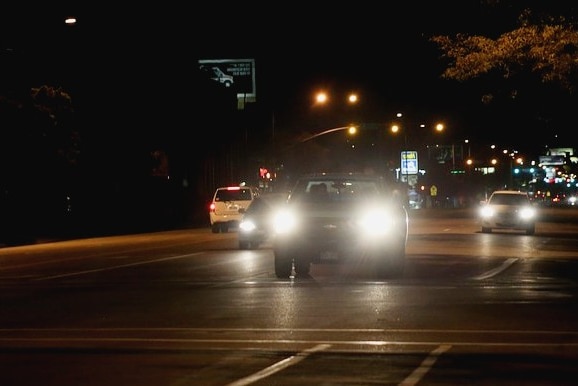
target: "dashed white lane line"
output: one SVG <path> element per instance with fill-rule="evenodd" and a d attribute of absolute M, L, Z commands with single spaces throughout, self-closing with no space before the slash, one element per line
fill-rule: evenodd
<path fill-rule="evenodd" d="M 427 373 L 433 366 L 441 354 L 449 350 L 453 346 L 446 344 L 439 346 L 428 355 L 417 369 L 416 369 L 406 378 L 398 386 L 413 386 L 417 384 Z"/>
<path fill-rule="evenodd" d="M 328 349 L 332 345 L 324 344 L 319 344 L 309 349 L 302 351 L 299 353 L 274 364 L 260 371 L 249 376 L 228 384 L 227 386 L 243 386 L 248 385 L 282 370 L 297 363 L 301 361 L 311 354 L 317 352 L 322 351 Z"/>
<path fill-rule="evenodd" d="M 509 258 L 505 261 L 499 266 L 480 275 L 473 277 L 473 280 L 483 280 L 494 276 L 504 271 L 516 262 L 519 260 L 516 258 Z"/>

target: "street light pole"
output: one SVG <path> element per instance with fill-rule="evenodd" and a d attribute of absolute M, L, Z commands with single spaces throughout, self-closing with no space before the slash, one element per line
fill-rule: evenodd
<path fill-rule="evenodd" d="M 353 125 L 349 125 L 351 126 L 346 126 L 329 129 L 323 131 L 319 133 L 314 134 L 305 138 L 305 139 L 300 140 L 299 143 L 303 143 L 313 139 L 330 133 L 339 131 L 348 130 L 351 134 L 355 134 L 357 130 L 357 128 Z"/>

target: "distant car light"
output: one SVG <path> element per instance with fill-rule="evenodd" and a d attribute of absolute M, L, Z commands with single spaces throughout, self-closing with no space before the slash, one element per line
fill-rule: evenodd
<path fill-rule="evenodd" d="M 527 193 L 519 191 L 498 190 L 493 192 L 487 201 L 483 201 L 479 211 L 481 222 L 482 233 L 492 233 L 493 230 L 523 230 L 527 235 L 531 235 L 535 234 L 535 230 L 536 218 L 538 214 L 537 210 L 531 201 Z"/>

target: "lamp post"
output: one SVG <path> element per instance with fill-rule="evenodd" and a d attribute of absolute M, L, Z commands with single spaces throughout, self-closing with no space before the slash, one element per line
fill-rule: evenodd
<path fill-rule="evenodd" d="M 501 152 L 509 159 L 509 167 L 508 174 L 509 172 L 508 181 L 508 189 L 514 189 L 514 165 L 517 164 L 522 165 L 523 163 L 523 158 L 519 156 L 518 155 L 518 151 L 516 150 L 511 150 L 505 149 Z"/>
<path fill-rule="evenodd" d="M 318 90 L 312 94 L 312 103 L 310 107 L 313 119 L 308 119 L 308 125 L 313 121 L 318 128 L 340 126 L 344 121 L 347 122 L 358 120 L 358 107 L 360 104 L 360 97 L 358 93 L 354 91 L 342 92 L 336 92 L 325 90 Z"/>
<path fill-rule="evenodd" d="M 300 140 L 299 143 L 303 143 L 318 137 L 335 132 L 347 130 L 349 134 L 353 135 L 357 133 L 357 128 L 356 126 L 352 124 L 352 125 L 334 128 L 328 129 L 318 133 L 316 133 L 305 138 Z"/>

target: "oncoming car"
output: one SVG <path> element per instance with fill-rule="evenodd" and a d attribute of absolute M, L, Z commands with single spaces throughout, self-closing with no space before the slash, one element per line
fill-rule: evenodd
<path fill-rule="evenodd" d="M 250 204 L 246 210 L 242 210 L 243 215 L 238 228 L 238 245 L 240 249 L 256 249 L 270 238 L 273 232 L 273 222 L 275 212 L 279 206 L 283 204 L 288 195 L 281 193 L 264 193 L 255 198 Z"/>
<path fill-rule="evenodd" d="M 304 175 L 296 182 L 284 206 L 275 216 L 274 225 L 275 233 L 273 243 L 275 273 L 278 278 L 287 278 L 293 275 L 307 275 L 310 271 L 311 264 L 351 262 L 371 264 L 378 277 L 400 276 L 403 272 L 408 234 L 408 213 L 401 199 L 396 199 L 382 178 L 374 175 L 342 173 L 333 174 L 321 173 Z"/>
<path fill-rule="evenodd" d="M 258 189 L 250 186 L 230 186 L 217 188 L 209 207 L 210 226 L 213 233 L 228 232 L 230 228 L 237 227 L 242 217 L 242 213 L 259 193 Z"/>
<path fill-rule="evenodd" d="M 491 233 L 493 229 L 502 230 L 516 230 L 525 231 L 526 234 L 531 235 L 535 234 L 535 226 L 537 214 L 535 206 L 532 203 L 527 193 L 518 191 L 500 190 L 493 192 L 487 201 L 483 202 L 480 209 L 480 219 L 483 233 Z"/>

